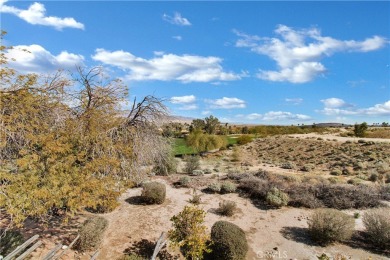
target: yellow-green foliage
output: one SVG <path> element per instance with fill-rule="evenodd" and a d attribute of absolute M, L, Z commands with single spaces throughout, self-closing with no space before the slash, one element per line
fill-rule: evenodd
<path fill-rule="evenodd" d="M 218 149 L 227 145 L 227 142 L 225 138 L 221 136 L 206 134 L 202 133 L 202 131 L 198 130 L 193 131 L 189 136 L 187 136 L 186 142 L 188 146 L 190 146 L 196 150 L 196 151 L 201 152 L 209 151 L 214 149 Z"/>
<path fill-rule="evenodd" d="M 100 68 L 96 68 L 86 71 L 80 68 L 78 76 L 72 81 L 68 80 L 69 76 L 58 73 L 48 78 L 36 75 L 21 75 L 6 66 L 1 66 L 0 75 L 0 181 L 0 206 L 10 215 L 15 224 L 21 224 L 27 217 L 46 218 L 54 211 L 70 215 L 85 207 L 108 211 L 113 209 L 117 204 L 116 199 L 128 181 L 139 182 L 140 175 L 137 171 L 140 165 L 147 165 L 154 162 L 160 147 L 155 141 L 161 136 L 152 132 L 153 125 L 146 125 L 142 112 L 148 113 L 148 119 L 160 110 L 159 103 L 151 97 L 134 109 L 140 109 L 127 117 L 123 117 L 119 105 L 127 95 L 127 87 L 117 80 L 105 79 Z M 6 64 L 7 60 L 4 54 L 6 47 L 1 46 L 0 64 Z M 145 141 L 152 143 L 149 148 L 144 146 Z M 70 107 L 69 100 L 76 104 Z"/>
<path fill-rule="evenodd" d="M 209 235 L 207 233 L 207 227 L 203 224 L 206 212 L 196 206 L 186 206 L 179 214 L 172 217 L 171 220 L 173 223 L 173 228 L 169 232 L 169 238 L 173 246 L 178 246 L 183 249 L 186 259 L 203 259 L 204 252 L 210 252 L 207 243 L 209 239 Z"/>

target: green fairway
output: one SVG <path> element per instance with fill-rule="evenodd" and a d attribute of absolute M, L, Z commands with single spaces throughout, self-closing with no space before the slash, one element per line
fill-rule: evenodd
<path fill-rule="evenodd" d="M 193 154 L 196 153 L 192 148 L 187 146 L 184 138 L 175 138 L 174 141 L 174 154 L 177 155 Z"/>
<path fill-rule="evenodd" d="M 197 152 L 192 148 L 186 145 L 185 139 L 183 138 L 175 138 L 174 141 L 174 154 L 177 155 L 196 154 Z M 232 136 L 225 136 L 227 140 L 228 145 L 233 145 L 237 143 L 237 137 L 239 136 L 230 137 Z"/>

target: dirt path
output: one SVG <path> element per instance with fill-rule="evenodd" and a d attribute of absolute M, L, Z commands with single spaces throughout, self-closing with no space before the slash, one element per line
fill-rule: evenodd
<path fill-rule="evenodd" d="M 314 246 L 307 240 L 306 227 L 306 219 L 311 210 L 292 208 L 285 208 L 278 210 L 266 210 L 255 206 L 249 199 L 240 197 L 236 194 L 221 195 L 217 194 L 203 194 L 201 207 L 207 212 L 205 223 L 209 228 L 218 220 L 226 220 L 234 223 L 241 227 L 246 233 L 250 248 L 246 259 L 263 259 L 267 253 L 272 254 L 278 259 L 317 259 L 316 256 L 324 252 L 330 255 L 335 255 L 338 251 L 344 255 L 349 255 L 354 259 L 387 259 L 360 249 L 354 249 L 344 245 L 337 245 L 324 248 Z M 129 247 L 133 242 L 145 239 L 156 241 L 161 233 L 170 229 L 171 225 L 170 218 L 182 210 L 192 196 L 189 188 L 176 189 L 167 184 L 167 201 L 162 205 L 139 205 L 130 199 L 130 203 L 125 201 L 129 198 L 133 198 L 140 195 L 141 189 L 131 189 L 124 193 L 120 199 L 121 205 L 114 212 L 104 215 L 110 223 L 100 250 L 99 259 L 115 259 L 122 255 L 125 249 Z M 219 203 L 223 200 L 236 201 L 239 211 L 232 217 L 223 217 L 214 213 Z M 159 182 L 166 182 L 160 178 Z"/>

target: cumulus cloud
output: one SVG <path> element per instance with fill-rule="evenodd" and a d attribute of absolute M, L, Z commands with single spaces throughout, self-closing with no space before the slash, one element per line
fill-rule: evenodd
<path fill-rule="evenodd" d="M 270 111 L 264 114 L 254 113 L 253 113 L 246 115 L 238 115 L 239 118 L 251 121 L 259 120 L 264 121 L 274 121 L 278 122 L 283 121 L 305 121 L 313 119 L 310 116 L 302 114 L 294 114 L 290 112 L 282 111 Z"/>
<path fill-rule="evenodd" d="M 58 30 L 69 27 L 69 28 L 84 29 L 84 25 L 82 23 L 78 22 L 73 18 L 69 17 L 63 18 L 52 16 L 46 16 L 46 10 L 44 5 L 40 3 L 36 2 L 30 5 L 28 9 L 25 10 L 10 6 L 4 4 L 8 1 L 6 0 L 0 0 L 0 13 L 7 13 L 15 15 L 21 19 L 33 25 L 40 25 L 49 26 L 53 27 Z"/>
<path fill-rule="evenodd" d="M 248 48 L 253 52 L 261 55 L 265 55 L 275 61 L 278 67 L 277 71 L 260 70 L 257 76 L 262 79 L 272 81 L 285 81 L 295 83 L 303 83 L 311 81 L 318 76 L 323 74 L 326 70 L 325 66 L 320 62 L 324 57 L 332 55 L 337 52 L 367 52 L 379 49 L 386 45 L 389 42 L 384 38 L 380 36 L 373 36 L 362 41 L 350 40 L 340 40 L 327 36 L 322 36 L 321 31 L 315 28 L 296 30 L 284 25 L 279 25 L 274 32 L 279 38 L 260 37 L 255 35 L 249 35 L 235 30 L 234 33 L 240 38 L 236 41 L 235 46 Z"/>
<path fill-rule="evenodd" d="M 301 98 L 286 98 L 285 101 L 290 104 L 297 105 L 301 104 L 303 101 L 303 99 Z"/>
<path fill-rule="evenodd" d="M 335 98 L 331 98 L 320 101 L 324 103 L 324 109 L 315 111 L 330 116 L 344 116 L 348 115 L 363 116 L 390 116 L 390 100 L 387 101 L 381 104 L 375 104 L 374 106 L 366 108 L 359 108 L 351 105 L 347 103 L 341 99 Z"/>
<path fill-rule="evenodd" d="M 162 54 L 150 59 L 146 59 L 134 56 L 133 54 L 121 50 L 112 52 L 102 49 L 97 49 L 95 55 L 91 56 L 94 60 L 99 61 L 107 65 L 111 65 L 128 71 L 127 79 L 136 81 L 153 80 L 170 81 L 175 80 L 187 83 L 190 82 L 203 82 L 226 81 L 239 80 L 241 76 L 232 72 L 225 72 L 221 66 L 222 60 L 221 58 L 211 56 L 205 57 L 202 56 L 188 55 Z"/>
<path fill-rule="evenodd" d="M 300 114 L 294 114 L 290 112 L 278 111 L 270 111 L 263 115 L 262 120 L 268 121 L 285 120 L 303 121 L 312 119 L 311 118 L 311 117 L 306 115 Z"/>
<path fill-rule="evenodd" d="M 187 18 L 182 17 L 180 13 L 176 12 L 175 11 L 174 16 L 166 15 L 168 14 L 163 14 L 163 20 L 164 20 L 172 24 L 182 26 L 190 26 L 191 24 Z"/>
<path fill-rule="evenodd" d="M 195 103 L 196 101 L 196 97 L 193 95 L 189 95 L 185 96 L 177 96 L 171 97 L 170 102 L 170 103 L 180 105 L 179 110 L 194 110 L 198 109 L 198 107 Z"/>
<path fill-rule="evenodd" d="M 193 95 L 188 95 L 186 96 L 176 96 L 171 98 L 170 101 L 171 103 L 176 104 L 187 104 L 192 103 L 196 101 L 196 97 Z"/>
<path fill-rule="evenodd" d="M 63 51 L 57 55 L 51 53 L 39 45 L 17 45 L 19 46 L 14 46 L 14 48 L 7 51 L 6 55 L 9 60 L 10 66 L 20 72 L 27 73 L 43 73 L 52 72 L 59 69 L 74 69 L 76 65 L 82 65 L 85 58 L 81 55 L 70 53 L 66 51 Z"/>
<path fill-rule="evenodd" d="M 237 98 L 233 98 L 223 97 L 224 98 L 212 100 L 208 99 L 205 100 L 205 103 L 209 104 L 209 108 L 212 109 L 226 109 L 241 108 L 245 108 L 246 106 L 246 102 L 243 100 Z"/>
<path fill-rule="evenodd" d="M 347 103 L 343 100 L 339 98 L 327 98 L 329 99 L 325 99 L 321 100 L 321 101 L 327 109 L 328 108 L 335 108 L 346 107 L 350 107 L 354 105 Z"/>

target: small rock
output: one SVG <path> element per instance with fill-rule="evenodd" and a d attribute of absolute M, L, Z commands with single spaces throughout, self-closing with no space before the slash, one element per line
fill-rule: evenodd
<path fill-rule="evenodd" d="M 66 246 L 65 244 L 63 247 L 62 245 L 62 250 L 64 250 L 68 248 L 67 244 Z"/>

